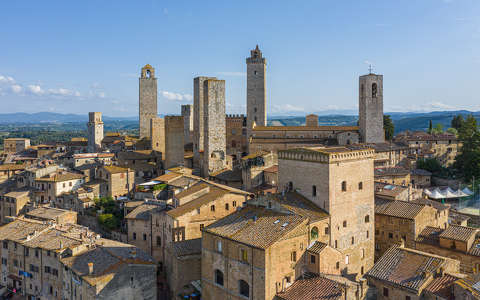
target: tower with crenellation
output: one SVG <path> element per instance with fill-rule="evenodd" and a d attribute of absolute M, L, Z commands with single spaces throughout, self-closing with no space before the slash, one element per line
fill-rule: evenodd
<path fill-rule="evenodd" d="M 255 49 L 251 51 L 251 56 L 246 59 L 247 69 L 247 136 L 250 137 L 250 132 L 254 125 L 259 126 L 266 126 L 267 122 L 266 101 L 266 60 L 262 55 L 261 51 L 257 45 Z"/>
<path fill-rule="evenodd" d="M 139 79 L 139 132 L 140 138 L 151 138 L 150 124 L 150 120 L 157 117 L 157 80 L 155 77 L 155 70 L 151 65 L 147 64 L 141 70 L 141 75 Z"/>

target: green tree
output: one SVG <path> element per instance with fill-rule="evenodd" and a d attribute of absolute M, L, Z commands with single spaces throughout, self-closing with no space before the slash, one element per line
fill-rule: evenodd
<path fill-rule="evenodd" d="M 478 129 L 477 122 L 473 115 L 469 115 L 461 126 L 458 131 L 458 138 L 462 145 L 461 149 L 456 158 L 455 165 L 456 169 L 462 174 L 467 181 L 470 181 L 474 176 L 479 178 L 480 174 L 480 133 Z"/>
<path fill-rule="evenodd" d="M 430 134 L 432 133 L 433 129 L 433 124 L 431 119 L 429 122 L 429 127 L 427 132 Z"/>
<path fill-rule="evenodd" d="M 418 169 L 423 169 L 435 174 L 442 172 L 442 166 L 438 160 L 434 158 L 430 158 L 428 159 L 421 159 L 417 160 L 416 167 Z"/>
<path fill-rule="evenodd" d="M 439 123 L 437 123 L 431 132 L 433 134 L 439 134 L 443 133 L 443 125 Z"/>
<path fill-rule="evenodd" d="M 98 221 L 100 225 L 106 229 L 111 230 L 115 229 L 119 227 L 119 221 L 117 217 L 112 214 L 102 214 L 98 216 Z"/>
<path fill-rule="evenodd" d="M 451 127 L 447 129 L 446 132 L 447 132 L 456 136 L 458 135 L 458 133 L 457 129 Z"/>
<path fill-rule="evenodd" d="M 451 127 L 457 130 L 459 130 L 462 126 L 465 121 L 462 115 L 456 115 L 458 116 L 454 116 L 451 122 Z"/>
<path fill-rule="evenodd" d="M 392 120 L 390 116 L 388 115 L 384 115 L 383 118 L 383 123 L 384 127 L 385 135 L 386 140 L 392 140 L 394 135 L 394 125 Z"/>

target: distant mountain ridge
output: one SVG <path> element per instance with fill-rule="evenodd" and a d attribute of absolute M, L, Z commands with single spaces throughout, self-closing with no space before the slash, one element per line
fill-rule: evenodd
<path fill-rule="evenodd" d="M 431 119 L 434 125 L 438 123 L 442 124 L 445 129 L 449 127 L 453 116 L 460 114 L 466 116 L 472 113 L 480 122 L 480 112 L 475 112 L 464 110 L 456 111 L 411 112 L 386 112 L 385 114 L 391 116 L 395 126 L 395 133 L 407 130 L 424 130 L 428 128 L 429 122 Z M 58 124 L 67 123 L 82 123 L 79 125 L 83 128 L 88 120 L 88 115 L 84 114 L 80 115 L 76 114 L 65 114 L 49 112 L 41 112 L 37 113 L 8 113 L 0 114 L 0 124 L 8 125 L 50 123 Z M 348 126 L 357 124 L 358 116 L 347 110 L 345 111 L 329 111 L 332 114 L 325 114 L 327 111 L 319 112 L 319 125 L 335 125 Z M 305 124 L 305 116 L 296 114 L 294 115 L 270 115 L 268 121 L 269 125 L 284 126 L 299 126 Z M 117 122 L 128 123 L 132 129 L 138 121 L 138 117 L 118 117 L 102 116 L 104 122 Z"/>

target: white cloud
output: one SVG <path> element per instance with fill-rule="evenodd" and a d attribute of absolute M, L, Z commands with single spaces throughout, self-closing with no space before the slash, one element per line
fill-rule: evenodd
<path fill-rule="evenodd" d="M 11 88 L 12 92 L 16 94 L 20 94 L 21 93 L 23 89 L 20 85 L 16 84 L 12 85 Z"/>
<path fill-rule="evenodd" d="M 42 86 L 36 85 L 28 85 L 27 87 L 28 91 L 36 95 L 42 95 L 46 92 L 40 87 Z"/>
<path fill-rule="evenodd" d="M 272 111 L 275 113 L 294 112 L 304 112 L 305 110 L 305 108 L 299 106 L 295 106 L 290 104 L 285 104 L 281 105 L 273 105 L 272 107 Z"/>
<path fill-rule="evenodd" d="M 442 111 L 446 111 L 466 109 L 471 109 L 471 108 L 459 106 L 454 106 L 438 101 L 431 101 L 426 103 L 418 105 L 411 105 L 407 107 L 403 106 L 392 106 L 386 107 L 385 111 L 400 112 L 423 112 Z"/>
<path fill-rule="evenodd" d="M 184 101 L 186 102 L 191 101 L 193 100 L 193 96 L 190 94 L 184 94 L 171 92 L 165 91 L 161 91 L 162 96 L 167 99 L 169 100 L 176 101 Z"/>
<path fill-rule="evenodd" d="M 15 81 L 12 77 L 8 76 L 6 76 L 0 75 L 0 83 L 14 84 L 15 82 Z"/>

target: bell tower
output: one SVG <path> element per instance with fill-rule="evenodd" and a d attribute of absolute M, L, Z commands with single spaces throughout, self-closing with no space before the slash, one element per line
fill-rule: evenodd
<path fill-rule="evenodd" d="M 385 142 L 385 138 L 383 124 L 383 75 L 379 75 L 375 74 L 370 71 L 370 73 L 359 77 L 359 125 L 361 140 L 364 143 L 381 143 Z"/>
<path fill-rule="evenodd" d="M 141 75 L 139 79 L 139 130 L 140 138 L 151 138 L 150 125 L 150 120 L 157 117 L 157 80 L 155 77 L 155 70 L 151 65 L 147 64 L 141 70 Z"/>
<path fill-rule="evenodd" d="M 247 69 L 247 127 L 248 137 L 250 137 L 251 130 L 255 123 L 255 126 L 266 126 L 267 122 L 266 103 L 266 60 L 263 56 L 261 51 L 257 45 L 255 49 L 251 51 L 251 56 L 246 59 Z"/>

